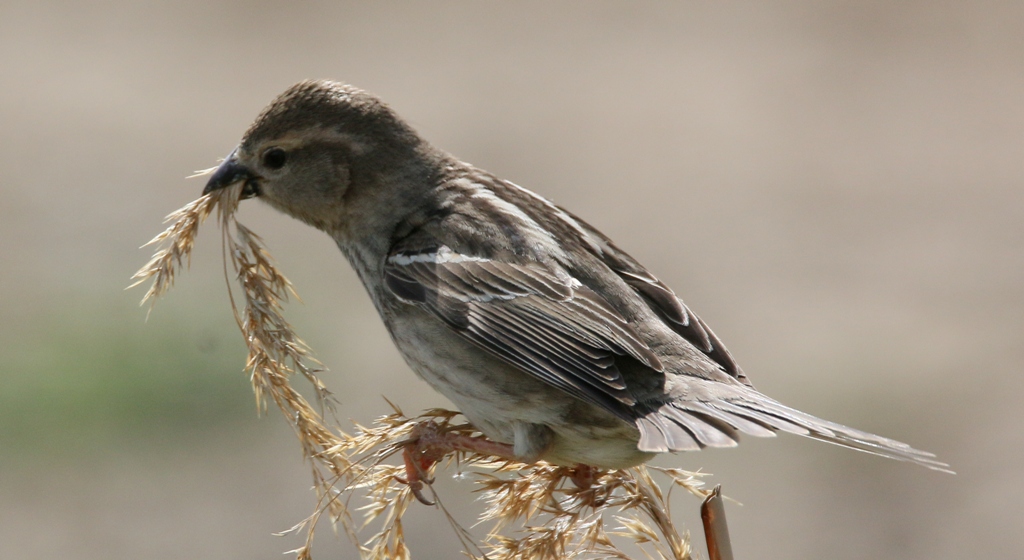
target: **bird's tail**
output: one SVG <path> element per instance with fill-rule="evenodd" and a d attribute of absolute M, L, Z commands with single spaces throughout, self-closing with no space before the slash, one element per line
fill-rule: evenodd
<path fill-rule="evenodd" d="M 641 451 L 655 452 L 700 450 L 705 447 L 732 447 L 737 445 L 740 433 L 758 437 L 773 437 L 778 430 L 897 460 L 911 462 L 934 470 L 954 474 L 947 464 L 936 460 L 934 454 L 916 449 L 904 443 L 865 432 L 819 418 L 788 407 L 760 394 L 725 399 L 701 401 L 675 400 L 636 420 L 642 436 L 638 446 Z"/>

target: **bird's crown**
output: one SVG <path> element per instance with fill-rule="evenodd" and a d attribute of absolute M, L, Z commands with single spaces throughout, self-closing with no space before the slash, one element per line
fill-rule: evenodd
<path fill-rule="evenodd" d="M 368 92 L 347 84 L 324 80 L 305 80 L 294 85 L 280 95 L 263 110 L 243 137 L 243 143 L 284 136 L 288 133 L 314 128 L 332 128 L 349 134 L 368 135 L 379 138 L 408 136 L 413 131 L 381 100 Z"/>

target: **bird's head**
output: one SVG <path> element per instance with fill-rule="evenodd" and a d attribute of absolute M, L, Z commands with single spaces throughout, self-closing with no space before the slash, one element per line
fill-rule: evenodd
<path fill-rule="evenodd" d="M 395 191 L 394 185 L 403 185 L 407 191 L 412 184 L 402 177 L 422 176 L 428 160 L 436 158 L 429 146 L 381 100 L 370 94 L 348 85 L 326 81 L 305 81 L 292 86 L 269 105 L 249 128 L 238 145 L 211 175 L 203 194 L 243 182 L 243 198 L 257 197 L 274 207 L 317 228 L 334 233 L 357 217 L 377 216 L 381 209 L 404 205 L 400 199 L 416 193 Z"/>

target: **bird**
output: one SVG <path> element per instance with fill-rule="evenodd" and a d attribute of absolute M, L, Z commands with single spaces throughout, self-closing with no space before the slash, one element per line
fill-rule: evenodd
<path fill-rule="evenodd" d="M 289 87 L 261 112 L 235 147 L 210 176 L 204 194 L 242 183 L 241 198 L 254 198 L 329 235 L 357 273 L 399 352 L 413 371 L 456 406 L 482 437 L 454 445 L 477 448 L 526 463 L 545 462 L 584 469 L 622 469 L 642 464 L 663 453 L 737 446 L 740 436 L 767 437 L 786 432 L 949 473 L 949 466 L 928 453 L 900 442 L 819 418 L 784 405 L 758 391 L 716 334 L 669 287 L 592 225 L 534 192 L 460 160 L 429 143 L 379 97 L 351 85 L 327 80 L 306 80 Z M 416 467 L 406 456 L 407 473 L 418 482 Z"/>

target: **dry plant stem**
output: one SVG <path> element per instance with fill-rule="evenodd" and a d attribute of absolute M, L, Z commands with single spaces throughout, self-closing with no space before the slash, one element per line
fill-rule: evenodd
<path fill-rule="evenodd" d="M 702 504 L 701 514 L 709 556 L 709 560 L 733 560 L 731 545 L 725 514 L 724 503 L 721 494 L 721 486 L 717 485 L 707 496 Z"/>
<path fill-rule="evenodd" d="M 149 243 L 159 245 L 154 257 L 133 277 L 133 287 L 152 278 L 153 282 L 142 301 L 151 303 L 171 287 L 176 273 L 187 264 L 200 225 L 216 208 L 221 226 L 226 278 L 230 270 L 241 289 L 237 300 L 228 278 L 230 303 L 249 352 L 246 365 L 261 412 L 270 400 L 281 410 L 300 442 L 304 456 L 310 460 L 318 502 L 313 513 L 286 533 L 306 530 L 305 544 L 294 551 L 299 560 L 310 558 L 316 524 L 324 513 L 352 539 L 364 560 L 409 559 L 402 520 L 417 491 L 413 484 L 403 484 L 403 474 L 413 482 L 407 465 L 384 462 L 400 452 L 411 457 L 418 481 L 427 483 L 439 510 L 446 516 L 468 555 L 502 560 L 598 557 L 628 559 L 611 537 L 626 537 L 648 558 L 682 560 L 690 558 L 689 542 L 672 523 L 666 498 L 645 467 L 605 472 L 543 464 L 527 465 L 511 461 L 508 446 L 487 440 L 469 424 L 452 422 L 459 413 L 433 409 L 416 418 L 407 418 L 398 408 L 369 426 L 356 425 L 352 434 L 325 420 L 335 401 L 318 376 L 320 365 L 283 316 L 283 304 L 294 292 L 290 283 L 277 269 L 258 236 L 234 219 L 241 192 L 241 184 L 204 196 L 167 217 L 171 225 Z M 480 543 L 450 515 L 429 483 L 436 464 L 456 461 L 477 471 L 476 484 L 487 507 L 480 520 L 491 528 Z M 674 469 L 653 469 L 670 479 L 672 487 L 679 486 L 699 496 L 706 495 L 696 474 Z M 291 384 L 296 372 L 312 386 L 317 406 L 311 405 Z M 411 448 L 426 434 L 432 434 L 443 447 Z M 604 524 L 611 515 L 619 525 L 610 531 Z M 362 523 L 355 522 L 354 512 L 361 513 Z M 377 530 L 364 538 L 371 525 Z M 357 507 L 352 499 L 366 502 Z"/>

